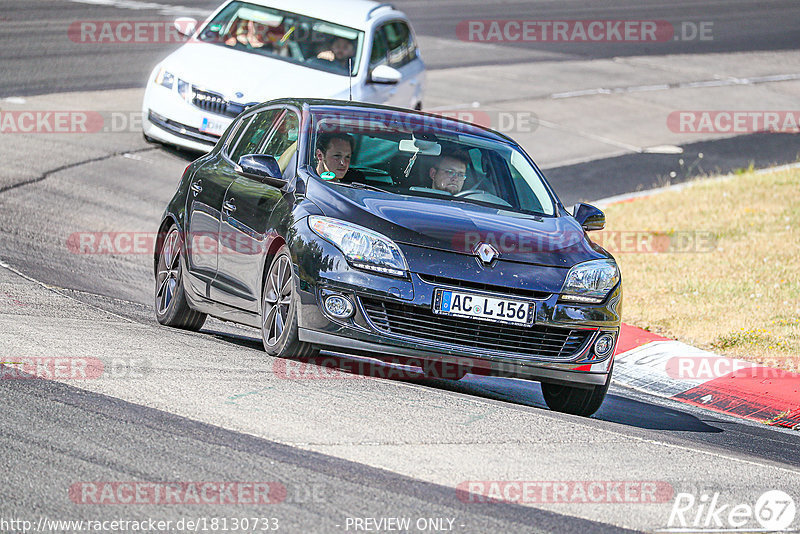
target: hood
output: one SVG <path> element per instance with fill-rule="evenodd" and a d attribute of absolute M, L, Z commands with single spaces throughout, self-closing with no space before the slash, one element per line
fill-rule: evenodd
<path fill-rule="evenodd" d="M 306 98 L 346 98 L 349 86 L 347 77 L 231 48 L 221 45 L 192 41 L 187 43 L 165 59 L 162 66 L 179 78 L 203 89 L 221 94 L 228 100 L 241 103 L 262 102 L 283 97 Z"/>
<path fill-rule="evenodd" d="M 312 180 L 314 185 L 309 188 L 309 195 L 320 207 L 326 216 L 343 219 L 380 232 L 401 245 L 405 244 L 462 254 L 473 255 L 480 244 L 490 244 L 499 254 L 497 259 L 536 265 L 568 268 L 585 261 L 610 257 L 591 243 L 579 223 L 573 217 L 538 217 L 446 199 L 442 200 L 414 197 L 324 185 Z"/>

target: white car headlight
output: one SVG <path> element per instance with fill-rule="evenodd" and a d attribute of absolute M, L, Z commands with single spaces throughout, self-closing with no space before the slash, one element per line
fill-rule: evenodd
<path fill-rule="evenodd" d="M 175 76 L 164 68 L 162 67 L 159 71 L 155 78 L 154 83 L 155 83 L 169 89 L 172 89 L 175 81 Z"/>
<path fill-rule="evenodd" d="M 561 298 L 568 301 L 591 303 L 598 303 L 603 301 L 620 280 L 620 274 L 617 264 L 611 260 L 593 260 L 573 266 L 567 275 L 561 291 Z"/>
<path fill-rule="evenodd" d="M 407 276 L 408 268 L 404 257 L 398 246 L 390 239 L 378 233 L 357 225 L 336 219 L 318 216 L 309 216 L 309 225 L 312 231 L 321 237 L 329 241 L 339 248 L 351 264 L 356 267 L 380 273 L 403 277 Z"/>
<path fill-rule="evenodd" d="M 177 89 L 180 96 L 187 102 L 191 102 L 194 97 L 194 92 L 190 83 L 178 78 L 177 81 Z"/>

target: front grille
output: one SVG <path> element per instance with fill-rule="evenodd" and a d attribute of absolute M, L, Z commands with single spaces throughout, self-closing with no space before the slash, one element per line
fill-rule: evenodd
<path fill-rule="evenodd" d="M 527 289 L 515 288 L 511 288 L 455 279 L 441 276 L 424 274 L 426 275 L 418 274 L 421 280 L 428 283 L 438 285 L 447 285 L 453 287 L 464 288 L 511 295 L 528 297 L 540 300 L 548 299 L 551 294 L 546 292 Z"/>
<path fill-rule="evenodd" d="M 192 102 L 195 106 L 206 111 L 220 115 L 231 117 L 236 117 L 241 113 L 257 103 L 245 104 L 227 101 L 222 95 L 200 89 L 193 85 L 193 90 L 194 96 Z"/>
<path fill-rule="evenodd" d="M 594 331 L 538 325 L 528 327 L 501 324 L 435 314 L 428 308 L 368 298 L 361 298 L 362 305 L 369 319 L 377 329 L 385 333 L 415 339 L 471 348 L 514 353 L 540 358 L 549 359 L 567 360 L 577 354 Z"/>

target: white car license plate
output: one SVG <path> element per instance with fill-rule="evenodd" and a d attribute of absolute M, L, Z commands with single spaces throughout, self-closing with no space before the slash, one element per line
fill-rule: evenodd
<path fill-rule="evenodd" d="M 204 117 L 200 129 L 201 132 L 205 133 L 209 133 L 214 135 L 221 136 L 224 132 L 227 126 L 221 121 Z"/>
<path fill-rule="evenodd" d="M 436 289 L 434 295 L 433 312 L 437 314 L 464 317 L 488 321 L 528 326 L 534 324 L 535 306 L 533 302 L 466 292 L 454 291 L 443 289 Z"/>

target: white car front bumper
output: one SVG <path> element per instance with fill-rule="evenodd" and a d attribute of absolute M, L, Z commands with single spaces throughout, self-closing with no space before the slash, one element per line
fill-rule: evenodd
<path fill-rule="evenodd" d="M 234 118 L 204 110 L 184 100 L 173 90 L 149 82 L 143 99 L 142 114 L 143 133 L 147 137 L 165 143 L 205 153 L 211 150 Z"/>

